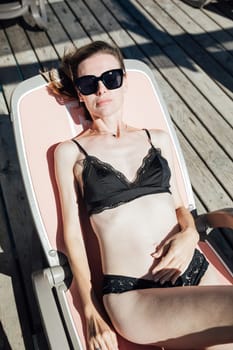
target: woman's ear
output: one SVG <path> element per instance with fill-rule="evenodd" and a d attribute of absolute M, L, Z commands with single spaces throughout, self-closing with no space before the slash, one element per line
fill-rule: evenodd
<path fill-rule="evenodd" d="M 77 90 L 76 89 L 78 97 L 80 103 L 81 102 L 82 103 L 83 102 L 83 98 L 81 93 Z"/>

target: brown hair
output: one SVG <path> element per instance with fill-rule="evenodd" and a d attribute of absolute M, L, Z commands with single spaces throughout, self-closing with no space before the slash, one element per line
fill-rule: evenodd
<path fill-rule="evenodd" d="M 61 65 L 58 71 L 59 78 L 58 78 L 55 70 L 49 71 L 49 77 L 50 83 L 49 88 L 57 95 L 64 95 L 69 97 L 78 99 L 77 93 L 75 88 L 74 81 L 77 77 L 77 73 L 79 64 L 86 59 L 98 53 L 103 53 L 113 55 L 117 59 L 120 64 L 120 67 L 125 71 L 124 61 L 121 53 L 118 47 L 114 46 L 102 41 L 96 41 L 79 48 L 74 47 L 68 51 L 65 52 L 61 62 Z"/>

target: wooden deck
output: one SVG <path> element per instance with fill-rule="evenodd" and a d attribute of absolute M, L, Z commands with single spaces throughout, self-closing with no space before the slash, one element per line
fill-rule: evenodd
<path fill-rule="evenodd" d="M 92 40 L 100 39 L 115 42 L 122 50 L 125 58 L 135 58 L 145 61 L 153 70 L 175 125 L 187 164 L 199 212 L 232 206 L 233 190 L 233 46 L 233 1 L 218 1 L 201 10 L 192 8 L 178 0 L 48 0 L 47 7 L 49 23 L 47 32 L 36 30 L 29 14 L 23 19 L 0 22 L 0 79 L 1 83 L 0 98 L 0 322 L 0 349 L 8 350 L 37 349 L 46 349 L 38 311 L 31 285 L 31 273 L 44 265 L 43 257 L 30 214 L 20 174 L 9 115 L 11 94 L 16 85 L 21 81 L 37 74 L 40 69 L 56 67 L 65 47 L 73 43 L 79 46 Z M 143 90 L 141 98 L 143 104 Z"/>

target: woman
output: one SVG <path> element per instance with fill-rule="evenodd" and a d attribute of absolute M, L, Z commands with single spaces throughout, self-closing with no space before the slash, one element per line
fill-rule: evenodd
<path fill-rule="evenodd" d="M 191 215 L 183 205 L 177 190 L 168 136 L 162 131 L 137 129 L 123 123 L 123 104 L 125 92 L 127 88 L 127 78 L 122 57 L 118 49 L 103 42 L 94 42 L 64 57 L 62 69 L 65 76 L 70 82 L 68 93 L 65 87 L 65 79 L 58 84 L 53 81 L 52 88 L 61 93 L 75 94 L 85 106 L 91 118 L 90 127 L 81 135 L 58 146 L 55 153 L 55 167 L 61 202 L 64 228 L 64 238 L 72 271 L 79 290 L 87 325 L 87 341 L 91 350 L 118 349 L 115 333 L 109 324 L 93 292 L 89 268 L 78 215 L 78 201 L 82 196 L 100 247 L 104 277 L 103 286 L 103 302 L 108 315 L 116 331 L 130 341 L 141 344 L 150 344 L 168 349 L 232 349 L 233 337 L 233 286 L 207 261 L 202 253 L 196 248 L 199 237 Z"/>

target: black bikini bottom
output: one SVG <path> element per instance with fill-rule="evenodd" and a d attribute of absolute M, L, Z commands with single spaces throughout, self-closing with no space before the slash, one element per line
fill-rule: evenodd
<path fill-rule="evenodd" d="M 116 293 L 121 293 L 133 290 L 141 289 L 156 288 L 163 288 L 183 286 L 189 286 L 198 285 L 201 279 L 205 273 L 207 269 L 209 264 L 203 254 L 198 250 L 196 248 L 193 257 L 187 269 L 182 275 L 178 277 L 177 281 L 173 285 L 169 280 L 163 284 L 150 280 L 125 276 L 115 275 L 104 275 L 103 282 L 103 294 Z"/>

